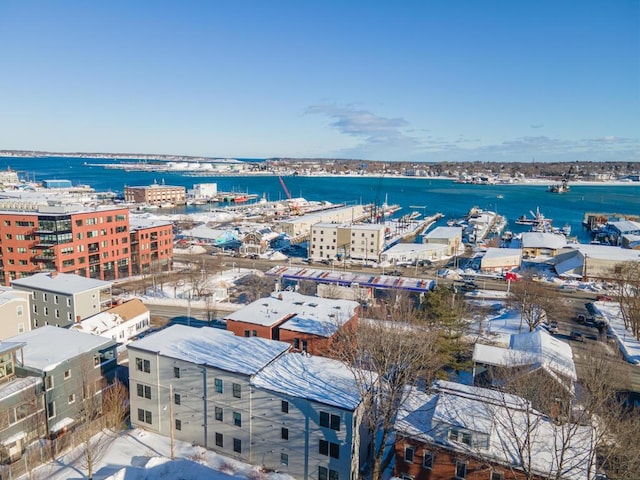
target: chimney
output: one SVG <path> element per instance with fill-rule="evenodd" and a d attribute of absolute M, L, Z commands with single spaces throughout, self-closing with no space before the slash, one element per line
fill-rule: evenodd
<path fill-rule="evenodd" d="M 54 271 L 51 271 L 50 274 L 49 274 L 51 278 L 57 277 L 58 273 L 55 269 Z"/>
<path fill-rule="evenodd" d="M 80 317 L 82 316 L 78 315 L 76 317 L 76 323 L 79 323 L 77 324 L 81 323 L 82 318 Z"/>

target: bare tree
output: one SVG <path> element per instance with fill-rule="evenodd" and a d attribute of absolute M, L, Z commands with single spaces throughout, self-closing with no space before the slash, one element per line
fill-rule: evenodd
<path fill-rule="evenodd" d="M 217 303 L 215 297 L 213 293 L 207 292 L 204 297 L 205 307 L 205 313 L 207 321 L 209 325 L 218 317 L 218 313 Z"/>
<path fill-rule="evenodd" d="M 630 329 L 636 339 L 640 339 L 640 262 L 626 262 L 616 266 L 614 276 L 617 287 L 617 299 L 620 304 L 620 308 L 625 328 Z"/>
<path fill-rule="evenodd" d="M 242 279 L 241 283 L 245 288 L 245 293 L 249 302 L 265 297 L 271 294 L 274 289 L 274 282 L 271 278 L 260 275 L 254 273 Z"/>
<path fill-rule="evenodd" d="M 392 457 L 388 453 L 388 445 L 397 413 L 406 400 L 409 391 L 404 386 L 432 381 L 435 371 L 442 367 L 437 345 L 438 339 L 435 333 L 417 323 L 417 316 L 414 310 L 409 311 L 406 316 L 397 314 L 404 308 L 402 300 L 396 309 L 388 305 L 370 312 L 378 318 L 367 320 L 361 319 L 357 326 L 340 329 L 332 345 L 331 355 L 345 362 L 351 368 L 363 400 L 364 410 L 363 421 L 373 438 L 368 464 L 373 480 L 380 480 Z M 371 385 L 372 372 L 378 381 L 374 389 Z M 375 436 L 380 431 L 380 437 Z"/>
<path fill-rule="evenodd" d="M 558 292 L 550 289 L 535 281 L 529 275 L 524 275 L 522 280 L 511 284 L 511 289 L 508 303 L 510 306 L 519 310 L 521 315 L 521 331 L 525 324 L 529 331 L 533 331 L 537 326 L 546 321 L 549 317 L 562 313 L 565 307 Z"/>
<path fill-rule="evenodd" d="M 127 388 L 121 381 L 116 378 L 105 388 L 102 394 L 102 408 L 105 426 L 116 432 L 126 428 L 126 421 L 129 415 L 128 401 L 129 397 L 129 393 Z"/>

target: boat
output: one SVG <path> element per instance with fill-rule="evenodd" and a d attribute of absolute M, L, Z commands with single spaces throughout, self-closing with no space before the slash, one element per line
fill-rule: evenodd
<path fill-rule="evenodd" d="M 556 193 L 565 193 L 570 191 L 570 188 L 566 179 L 563 179 L 561 183 L 559 183 L 548 186 L 547 191 L 547 192 Z"/>
<path fill-rule="evenodd" d="M 500 194 L 499 194 L 495 197 L 499 199 L 504 199 L 504 195 Z"/>
<path fill-rule="evenodd" d="M 532 218 L 527 217 L 526 214 L 522 216 L 515 220 L 515 223 L 521 225 L 526 225 L 535 226 L 547 223 L 551 224 L 553 220 L 545 217 L 539 210 L 538 206 L 536 209 L 536 213 L 530 211 Z"/>

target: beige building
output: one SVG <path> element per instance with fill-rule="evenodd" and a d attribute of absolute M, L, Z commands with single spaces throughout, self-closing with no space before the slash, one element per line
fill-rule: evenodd
<path fill-rule="evenodd" d="M 340 224 L 353 223 L 364 216 L 364 208 L 361 204 L 347 207 L 334 208 L 314 213 L 307 214 L 277 223 L 276 230 L 286 234 L 291 238 L 302 237 L 309 235 L 313 225 L 320 223 L 336 223 Z"/>
<path fill-rule="evenodd" d="M 155 184 L 148 186 L 125 186 L 124 193 L 126 202 L 142 204 L 156 205 L 169 204 L 182 205 L 186 204 L 186 189 L 182 186 L 173 186 Z"/>
<path fill-rule="evenodd" d="M 12 288 L 0 286 L 0 341 L 5 339 L 31 330 L 31 326 L 29 300 L 30 295 L 29 292 L 21 291 Z"/>
<path fill-rule="evenodd" d="M 480 267 L 482 272 L 500 272 L 518 267 L 520 267 L 522 260 L 522 250 L 518 248 L 487 248 L 486 252 L 482 258 Z"/>
<path fill-rule="evenodd" d="M 380 255 L 384 248 L 384 232 L 385 228 L 384 224 L 348 224 L 326 223 L 316 223 L 311 229 L 309 245 L 309 258 L 317 260 L 322 259 L 329 260 L 340 259 L 346 256 L 356 260 L 378 262 Z"/>
<path fill-rule="evenodd" d="M 462 246 L 462 227 L 436 227 L 435 229 L 428 233 L 423 238 L 423 243 L 429 243 L 442 244 L 447 246 L 447 255 L 452 256 L 461 253 L 459 250 Z"/>

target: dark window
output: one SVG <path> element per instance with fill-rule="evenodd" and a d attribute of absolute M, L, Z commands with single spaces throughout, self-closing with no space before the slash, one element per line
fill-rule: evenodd
<path fill-rule="evenodd" d="M 320 426 L 330 428 L 339 431 L 340 429 L 340 416 L 327 413 L 328 412 L 320 412 Z"/>
<path fill-rule="evenodd" d="M 324 440 L 320 440 L 319 443 L 319 454 L 326 456 L 328 456 L 328 441 Z"/>
<path fill-rule="evenodd" d="M 176 393 L 174 393 L 174 404 L 176 405 L 180 405 L 181 403 L 181 398 L 180 394 Z"/>
<path fill-rule="evenodd" d="M 281 454 L 281 464 L 287 466 L 288 466 L 288 454 L 282 453 Z"/>
<path fill-rule="evenodd" d="M 281 412 L 284 413 L 288 413 L 289 411 L 289 402 L 282 400 L 281 403 Z"/>
<path fill-rule="evenodd" d="M 237 412 L 233 412 L 233 415 L 234 425 L 240 427 L 242 426 L 242 422 L 241 413 Z"/>
<path fill-rule="evenodd" d="M 223 421 L 223 409 L 220 407 L 215 407 L 215 419 L 218 421 Z"/>
<path fill-rule="evenodd" d="M 258 336 L 257 334 L 257 330 L 252 330 L 252 336 L 256 337 Z"/>
<path fill-rule="evenodd" d="M 409 463 L 413 463 L 414 459 L 414 448 L 412 447 L 405 447 L 404 456 L 404 460 Z"/>
<path fill-rule="evenodd" d="M 318 480 L 328 480 L 328 469 L 325 467 L 320 466 L 318 472 Z"/>
<path fill-rule="evenodd" d="M 144 422 L 144 410 L 142 409 L 138 409 L 138 421 Z"/>
<path fill-rule="evenodd" d="M 137 384 L 137 394 L 139 397 L 143 397 L 149 399 L 151 399 L 151 387 L 140 384 Z"/>
<path fill-rule="evenodd" d="M 427 469 L 432 469 L 434 465 L 434 454 L 431 452 L 427 452 L 425 451 L 423 455 L 423 467 Z"/>
<path fill-rule="evenodd" d="M 237 398 L 241 398 L 241 385 L 236 383 L 233 383 L 232 388 L 233 386 L 233 396 Z"/>
<path fill-rule="evenodd" d="M 300 347 L 300 342 L 299 338 L 294 338 L 294 345 L 293 345 L 295 349 L 299 349 Z"/>
<path fill-rule="evenodd" d="M 215 442 L 216 446 L 223 447 L 223 434 L 219 433 L 216 433 L 215 436 Z"/>
<path fill-rule="evenodd" d="M 289 430 L 286 428 L 281 428 L 281 438 L 287 440 L 288 440 L 289 436 Z"/>
<path fill-rule="evenodd" d="M 466 479 L 467 464 L 466 462 L 457 460 L 459 461 L 456 461 L 456 466 L 455 475 L 456 479 Z"/>
<path fill-rule="evenodd" d="M 233 441 L 233 451 L 239 453 L 241 453 L 242 452 L 241 439 L 234 438 Z"/>
<path fill-rule="evenodd" d="M 146 373 L 150 373 L 150 361 L 148 360 L 144 360 L 140 358 L 136 358 L 136 367 L 137 371 L 141 371 Z"/>
<path fill-rule="evenodd" d="M 337 471 L 333 470 L 329 470 L 329 480 L 339 480 L 339 476 Z"/>
<path fill-rule="evenodd" d="M 250 330 L 244 330 L 244 337 L 250 337 Z"/>
<path fill-rule="evenodd" d="M 152 424 L 152 412 L 148 411 L 145 411 L 145 423 Z"/>
<path fill-rule="evenodd" d="M 325 440 L 319 440 L 319 452 L 321 455 L 330 456 L 333 458 L 339 459 L 339 446 L 337 443 L 329 442 Z"/>
<path fill-rule="evenodd" d="M 223 393 L 223 383 L 222 379 L 215 378 L 215 391 L 218 393 Z"/>
<path fill-rule="evenodd" d="M 503 474 L 498 472 L 492 472 L 491 475 L 491 480 L 503 480 Z"/>
<path fill-rule="evenodd" d="M 174 367 L 173 369 L 174 377 L 176 378 L 180 378 L 180 368 L 178 367 Z"/>
<path fill-rule="evenodd" d="M 175 429 L 179 431 L 181 430 L 181 420 L 176 419 L 175 422 Z"/>

